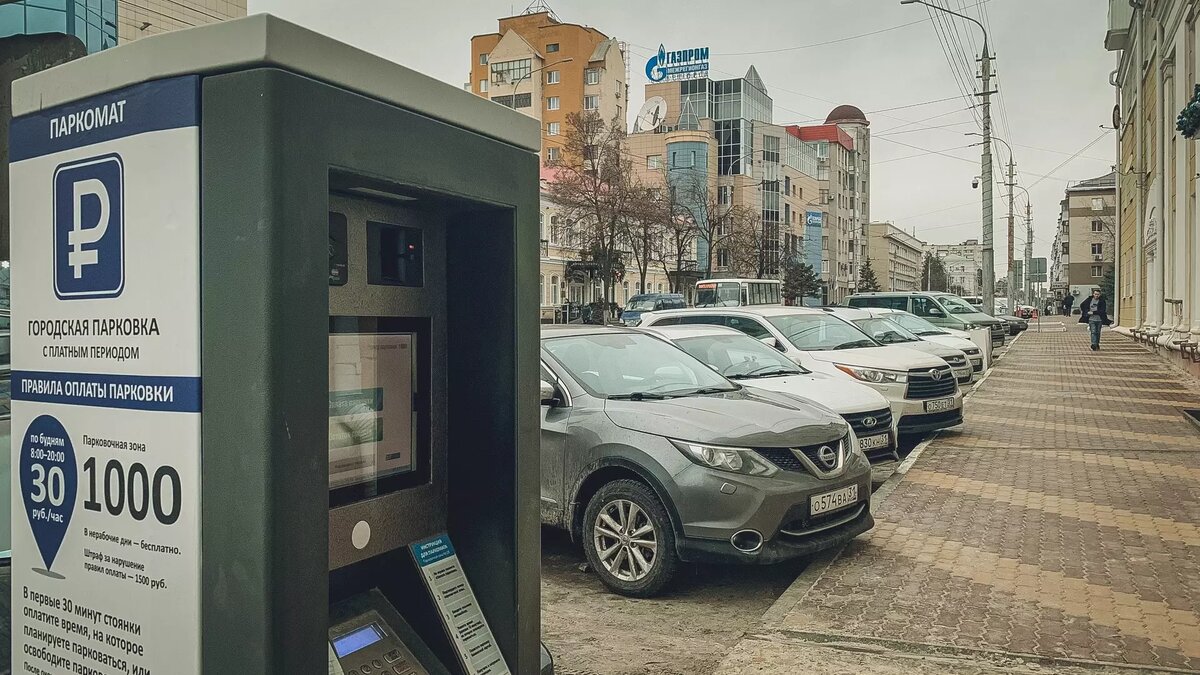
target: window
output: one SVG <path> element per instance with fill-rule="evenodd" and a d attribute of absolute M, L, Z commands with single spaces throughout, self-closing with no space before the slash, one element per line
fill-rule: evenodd
<path fill-rule="evenodd" d="M 1104 230 L 1103 221 L 1096 219 L 1091 222 L 1091 232 L 1103 232 Z"/>
<path fill-rule="evenodd" d="M 725 268 L 729 267 L 731 263 L 731 254 L 729 250 L 725 249 L 719 249 L 716 253 L 717 265 L 718 267 Z"/>
<path fill-rule="evenodd" d="M 597 68 L 589 68 L 585 70 L 585 84 L 590 85 L 600 84 L 600 70 Z"/>
<path fill-rule="evenodd" d="M 547 124 L 547 135 L 552 136 L 556 136 L 560 134 L 560 122 L 551 122 Z"/>
<path fill-rule="evenodd" d="M 1103 243 L 1091 243 L 1091 251 L 1094 256 L 1103 254 Z"/>
<path fill-rule="evenodd" d="M 792 191 L 791 182 L 790 177 L 786 176 L 784 178 L 784 193 L 790 195 Z"/>
<path fill-rule="evenodd" d="M 646 159 L 646 168 L 650 170 L 657 170 L 662 168 L 662 155 L 649 155 Z"/>
<path fill-rule="evenodd" d="M 547 98 L 547 110 L 559 110 L 560 106 L 560 98 L 556 96 L 552 96 Z"/>
<path fill-rule="evenodd" d="M 1069 255 L 1069 242 L 1061 242 L 1061 255 Z"/>
<path fill-rule="evenodd" d="M 479 56 L 479 65 L 488 65 L 488 54 L 482 52 Z"/>
<path fill-rule="evenodd" d="M 599 106 L 599 95 L 586 95 L 584 98 L 584 110 L 598 110 Z"/>
<path fill-rule="evenodd" d="M 515 108 L 527 108 L 531 106 L 532 97 L 530 93 L 524 93 L 515 95 L 503 96 L 495 96 L 491 98 L 492 101 L 506 107 Z"/>
<path fill-rule="evenodd" d="M 553 71 L 548 71 L 546 81 L 547 84 L 558 84 L 560 81 L 560 71 L 555 70 Z"/>
<path fill-rule="evenodd" d="M 550 304 L 547 300 L 547 296 L 545 286 L 545 275 L 541 275 L 539 278 L 539 296 L 541 299 L 542 304 Z"/>
<path fill-rule="evenodd" d="M 1105 203 L 1103 197 L 1093 197 L 1091 200 L 1091 211 L 1101 211 L 1105 210 Z"/>
<path fill-rule="evenodd" d="M 718 204 L 723 205 L 730 205 L 732 201 L 732 186 L 718 186 Z"/>
<path fill-rule="evenodd" d="M 560 148 L 552 146 L 547 148 L 547 162 L 557 162 L 560 158 Z"/>
<path fill-rule="evenodd" d="M 728 316 L 726 319 L 726 325 L 731 328 L 738 330 L 754 338 L 759 339 L 773 337 L 771 333 L 760 323 L 754 320 L 738 317 Z"/>
<path fill-rule="evenodd" d="M 1091 265 L 1091 276 L 1094 278 L 1098 278 L 1103 276 L 1103 265 Z"/>
<path fill-rule="evenodd" d="M 558 52 L 560 48 L 559 43 L 549 43 L 546 47 L 546 52 L 549 53 Z"/>
<path fill-rule="evenodd" d="M 495 63 L 490 63 L 491 79 L 493 83 L 517 83 L 528 77 L 532 73 L 531 59 L 520 59 Z"/>
<path fill-rule="evenodd" d="M 489 81 L 486 79 L 480 79 L 479 82 L 479 90 L 481 93 L 485 93 L 488 91 Z"/>

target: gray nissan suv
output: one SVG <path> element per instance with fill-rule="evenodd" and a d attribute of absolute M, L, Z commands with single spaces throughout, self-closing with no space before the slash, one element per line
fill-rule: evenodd
<path fill-rule="evenodd" d="M 600 327 L 546 327 L 541 338 L 541 507 L 543 523 L 566 529 L 583 547 L 588 560 L 604 584 L 619 594 L 640 597 L 654 596 L 668 584 L 681 562 L 772 563 L 830 548 L 872 528 L 870 467 L 852 430 L 837 414 L 807 399 L 737 385 L 663 339 L 632 329 Z"/>

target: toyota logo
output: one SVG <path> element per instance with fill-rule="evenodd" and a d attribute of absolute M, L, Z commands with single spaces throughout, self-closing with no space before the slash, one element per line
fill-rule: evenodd
<path fill-rule="evenodd" d="M 871 428 L 875 426 L 879 421 L 874 417 L 866 417 L 862 419 L 862 424 L 864 427 Z"/>
<path fill-rule="evenodd" d="M 931 369 L 929 372 L 930 377 L 934 380 L 937 381 L 941 379 L 943 375 L 942 371 L 934 369 Z"/>
<path fill-rule="evenodd" d="M 818 459 L 827 467 L 831 469 L 835 467 L 837 463 L 837 454 L 835 450 L 829 446 L 822 446 L 817 450 Z"/>

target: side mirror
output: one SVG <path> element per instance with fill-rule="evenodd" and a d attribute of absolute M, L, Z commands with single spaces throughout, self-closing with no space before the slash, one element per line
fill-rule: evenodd
<path fill-rule="evenodd" d="M 556 389 L 554 385 L 546 381 L 542 380 L 540 383 L 540 405 L 554 407 L 562 401 L 556 396 Z"/>
<path fill-rule="evenodd" d="M 785 351 L 783 345 L 774 337 L 767 337 L 763 338 L 760 338 L 760 342 L 776 350 L 781 352 Z"/>
<path fill-rule="evenodd" d="M 929 316 L 940 317 L 944 317 L 945 315 L 941 309 L 937 308 L 930 308 L 928 311 Z"/>

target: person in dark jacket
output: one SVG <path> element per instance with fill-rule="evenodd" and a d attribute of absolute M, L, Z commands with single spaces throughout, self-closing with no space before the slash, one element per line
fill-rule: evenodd
<path fill-rule="evenodd" d="M 1088 324 L 1091 341 L 1090 349 L 1098 352 L 1100 339 L 1101 327 L 1110 325 L 1111 321 L 1108 316 L 1106 302 L 1099 289 L 1094 289 L 1091 296 L 1083 301 L 1080 306 L 1081 314 L 1079 322 Z"/>
<path fill-rule="evenodd" d="M 1073 296 L 1069 293 L 1064 295 L 1062 302 L 1062 312 L 1064 316 L 1071 316 L 1071 310 L 1074 300 Z"/>

